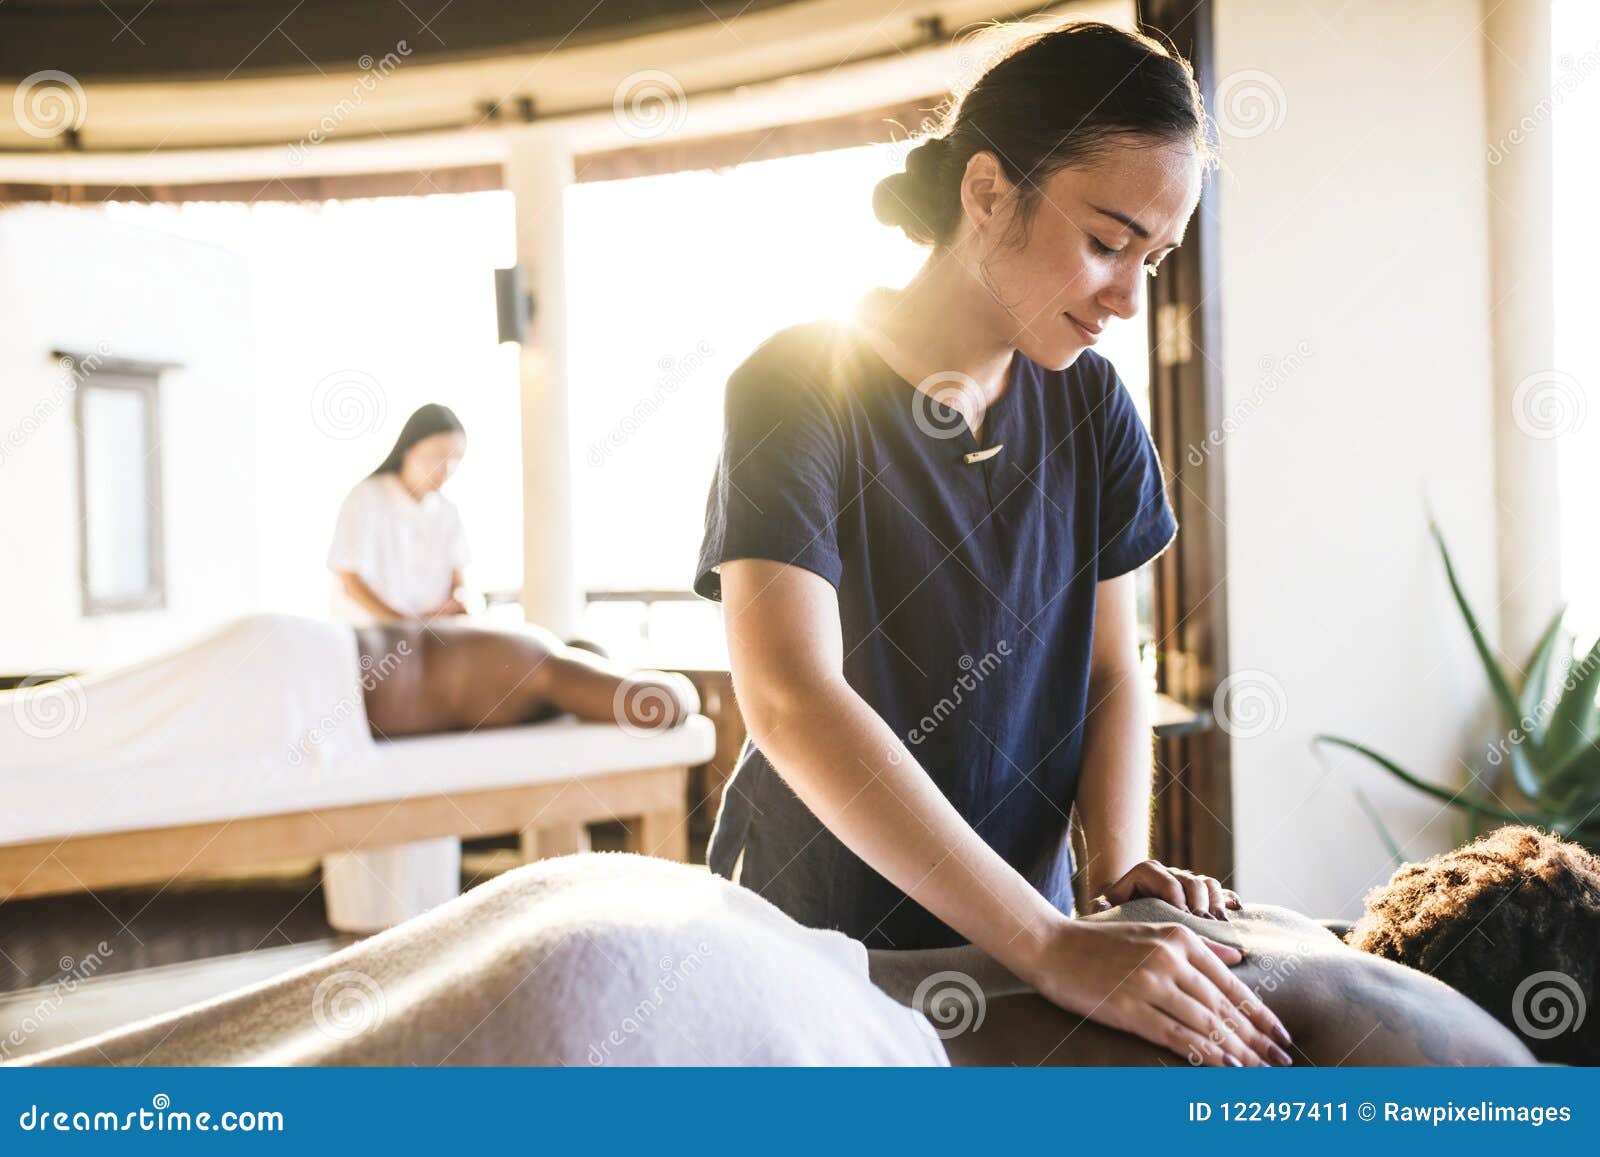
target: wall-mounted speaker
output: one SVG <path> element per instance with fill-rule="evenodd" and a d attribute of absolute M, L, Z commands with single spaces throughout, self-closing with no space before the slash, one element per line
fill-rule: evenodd
<path fill-rule="evenodd" d="M 507 268 L 495 269 L 495 285 L 498 339 L 500 343 L 515 342 L 520 344 L 526 341 L 528 326 L 533 314 L 533 303 L 527 291 L 522 267 L 518 265 Z"/>

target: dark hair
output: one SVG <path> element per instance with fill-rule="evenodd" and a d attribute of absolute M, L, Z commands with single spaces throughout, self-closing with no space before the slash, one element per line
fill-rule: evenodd
<path fill-rule="evenodd" d="M 430 403 L 419 407 L 406 421 L 392 449 L 380 465 L 372 472 L 372 476 L 388 473 L 398 473 L 402 466 L 405 455 L 414 445 L 426 438 L 441 433 L 464 433 L 464 427 L 453 411 L 442 404 Z"/>
<path fill-rule="evenodd" d="M 1596 1007 L 1600 952 L 1600 859 L 1581 846 L 1523 825 L 1500 829 L 1460 849 L 1397 869 L 1390 881 L 1366 896 L 1365 913 L 1346 939 L 1352 947 L 1425 971 L 1463 993 L 1516 1033 L 1540 1061 L 1600 1065 L 1600 1010 Z"/>
<path fill-rule="evenodd" d="M 969 159 L 978 152 L 990 151 L 1018 190 L 1018 221 L 1026 230 L 1048 178 L 1060 169 L 1093 163 L 1118 143 L 1192 141 L 1204 167 L 1215 161 L 1201 94 L 1188 63 L 1152 38 L 1100 22 L 1076 20 L 1015 40 L 944 113 L 941 124 L 906 156 L 905 171 L 885 178 L 875 187 L 873 205 L 880 222 L 901 228 L 914 242 L 944 245 L 953 239 L 961 214 L 960 187 Z M 1003 25 L 985 35 L 1011 36 L 1017 26 Z"/>

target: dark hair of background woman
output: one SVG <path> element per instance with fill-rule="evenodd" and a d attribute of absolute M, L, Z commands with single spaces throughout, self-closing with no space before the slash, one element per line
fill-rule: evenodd
<path fill-rule="evenodd" d="M 1188 63 L 1149 37 L 1096 21 L 1073 21 L 1025 37 L 1010 45 L 942 115 L 942 124 L 907 154 L 904 171 L 881 180 L 874 190 L 873 209 L 881 222 L 901 228 L 913 241 L 938 246 L 952 241 L 961 215 L 960 186 L 970 157 L 984 150 L 995 155 L 1005 175 L 1018 189 L 1018 221 L 1025 231 L 1049 177 L 1063 168 L 1092 164 L 1115 144 L 1191 142 L 1208 170 L 1215 158 L 1200 92 Z"/>
<path fill-rule="evenodd" d="M 442 433 L 464 433 L 463 425 L 451 409 L 441 404 L 430 403 L 419 407 L 406 421 L 392 449 L 382 463 L 372 472 L 372 476 L 388 473 L 398 473 L 402 466 L 405 455 L 410 448 L 427 437 Z"/>

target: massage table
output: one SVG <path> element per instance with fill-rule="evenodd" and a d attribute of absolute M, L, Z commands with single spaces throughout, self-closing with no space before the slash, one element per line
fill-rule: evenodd
<path fill-rule="evenodd" d="M 363 675 L 342 627 L 284 616 L 251 616 L 172 654 L 119 671 L 0 695 L 0 900 L 136 884 L 321 856 L 329 923 L 340 931 L 366 933 L 392 926 L 458 894 L 461 837 L 520 832 L 525 859 L 586 851 L 589 823 L 622 820 L 629 849 L 673 860 L 687 859 L 687 769 L 711 757 L 716 741 L 712 721 L 696 714 L 678 728 L 645 734 L 564 717 L 534 725 L 379 741 L 367 729 L 359 682 Z"/>

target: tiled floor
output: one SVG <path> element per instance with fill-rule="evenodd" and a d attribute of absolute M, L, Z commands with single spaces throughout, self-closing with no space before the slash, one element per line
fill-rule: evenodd
<path fill-rule="evenodd" d="M 16 1058 L 242 987 L 335 950 L 353 938 L 341 938 L 325 923 L 318 868 L 313 862 L 224 879 L 175 882 L 163 888 L 130 888 L 0 903 L 0 1059 Z"/>
<path fill-rule="evenodd" d="M 104 977 L 149 968 L 324 939 L 336 935 L 325 921 L 317 866 L 305 864 L 228 879 L 174 882 L 162 888 L 130 888 L 26 899 L 0 904 L 0 992 L 51 985 L 72 973 Z"/>
<path fill-rule="evenodd" d="M 327 924 L 317 863 L 301 863 L 202 881 L 174 881 L 163 887 L 117 889 L 0 903 L 0 1060 L 13 1059 L 249 985 L 353 943 L 358 937 L 341 936 Z M 473 841 L 463 850 L 463 891 L 519 864 L 515 838 Z M 624 833 L 615 825 L 595 825 L 590 834 L 596 851 L 620 848 Z"/>
<path fill-rule="evenodd" d="M 346 941 L 328 938 L 185 963 L 166 965 L 88 979 L 69 988 L 63 977 L 45 986 L 20 990 L 0 998 L 0 1060 L 18 1059 L 255 984 L 338 950 Z"/>

